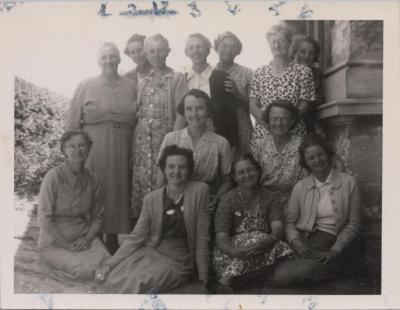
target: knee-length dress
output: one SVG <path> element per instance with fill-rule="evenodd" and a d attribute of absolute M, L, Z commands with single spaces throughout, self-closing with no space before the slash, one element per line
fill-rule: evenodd
<path fill-rule="evenodd" d="M 80 176 L 75 176 L 65 163 L 48 171 L 42 182 L 39 197 L 38 219 L 39 225 L 39 232 L 38 251 L 41 259 L 56 272 L 70 278 L 86 280 L 93 279 L 93 272 L 111 257 L 103 244 L 95 237 L 100 229 L 103 219 L 103 209 L 100 199 L 100 189 L 97 177 L 86 168 Z M 94 238 L 89 249 L 77 252 L 59 247 L 54 243 L 57 239 L 61 238 L 68 242 L 72 243 L 85 236 Z"/>
<path fill-rule="evenodd" d="M 93 143 L 85 166 L 98 175 L 102 191 L 102 203 L 104 207 L 104 217 L 102 232 L 107 233 L 130 233 L 130 228 L 130 170 L 129 165 L 132 146 L 133 129 L 136 119 L 136 85 L 132 80 L 122 77 L 118 78 L 114 83 L 109 83 L 100 76 L 83 81 L 79 84 L 70 104 L 67 122 L 68 129 L 83 129 L 91 136 Z"/>
<path fill-rule="evenodd" d="M 267 237 L 271 232 L 271 227 L 270 225 L 273 221 L 282 220 L 282 209 L 276 201 L 274 194 L 263 189 L 259 189 L 257 196 L 253 198 L 251 206 L 245 205 L 239 189 L 235 188 L 223 196 L 216 212 L 215 219 L 215 232 L 225 232 L 230 234 L 230 242 L 233 248 L 241 248 L 255 243 Z M 273 264 L 277 258 L 288 256 L 293 253 L 289 246 L 282 241 L 278 241 L 273 248 L 269 250 L 245 260 L 233 257 L 223 253 L 216 247 L 213 252 L 213 263 L 218 276 L 232 278 L 240 276 Z"/>
<path fill-rule="evenodd" d="M 176 107 L 187 91 L 187 84 L 183 73 L 174 72 L 171 68 L 166 73 L 159 82 L 155 82 L 153 70 L 148 76 L 146 76 L 139 87 L 138 98 L 138 122 L 135 131 L 132 151 L 133 166 L 132 198 L 131 202 L 132 208 L 132 216 L 137 218 L 141 210 L 144 196 L 154 189 L 157 176 L 157 158 L 162 141 L 165 135 L 173 129 L 176 115 Z"/>
<path fill-rule="evenodd" d="M 196 268 L 200 280 L 205 281 L 207 277 L 209 261 L 209 252 L 208 248 L 209 236 L 209 220 L 204 210 L 204 205 L 209 202 L 208 188 L 204 183 L 196 182 L 188 182 L 183 197 L 174 203 L 166 194 L 166 187 L 154 191 L 146 196 L 141 214 L 137 224 L 128 239 L 125 240 L 118 251 L 107 263 L 112 269 L 98 289 L 99 293 L 128 293 L 133 294 L 162 293 L 182 285 L 195 275 Z"/>
<path fill-rule="evenodd" d="M 291 193 L 294 185 L 302 178 L 306 175 L 305 174 L 300 165 L 300 158 L 298 153 L 298 149 L 301 143 L 301 138 L 295 135 L 292 135 L 288 143 L 278 152 L 272 135 L 267 135 L 262 137 L 256 145 L 252 148 L 251 152 L 256 160 L 261 165 L 262 173 L 260 183 L 269 190 L 276 193 L 282 208 L 287 205 Z"/>
<path fill-rule="evenodd" d="M 236 106 L 237 107 L 236 114 L 238 123 L 239 139 L 239 152 L 250 152 L 250 146 L 251 138 L 253 130 L 253 125 L 250 117 L 249 108 L 244 108 L 241 104 L 237 103 Z M 248 99 L 253 73 L 251 69 L 240 65 L 235 62 L 228 70 L 224 70 L 235 82 L 241 95 Z M 221 66 L 218 63 L 216 68 L 222 70 Z"/>
<path fill-rule="evenodd" d="M 250 99 L 256 99 L 259 109 L 263 112 L 270 103 L 277 99 L 282 99 L 289 100 L 295 107 L 299 107 L 302 100 L 309 101 L 315 101 L 316 97 L 314 83 L 311 69 L 303 65 L 291 62 L 284 70 L 281 76 L 277 77 L 272 74 L 272 64 L 266 65 L 256 70 L 253 76 L 249 95 Z M 251 148 L 254 149 L 259 142 L 267 135 L 271 135 L 269 131 L 262 125 L 256 122 L 251 141 Z M 304 124 L 300 121 L 292 131 L 292 133 L 298 136 L 303 137 L 306 133 Z"/>

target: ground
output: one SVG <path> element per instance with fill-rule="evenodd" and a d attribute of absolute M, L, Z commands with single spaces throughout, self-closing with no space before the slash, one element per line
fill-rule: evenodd
<path fill-rule="evenodd" d="M 35 201 L 16 198 L 14 207 L 16 216 L 14 226 L 14 247 L 15 251 L 14 264 L 14 289 L 15 293 L 34 293 L 38 294 L 47 293 L 57 294 L 64 293 L 85 294 L 95 293 L 95 285 L 91 282 L 74 282 L 59 278 L 51 274 L 47 268 L 38 260 L 36 247 L 38 238 L 38 233 L 39 229 L 37 223 Z M 379 292 L 379 288 L 377 284 L 369 279 L 364 277 L 350 277 L 345 279 L 341 279 L 321 286 L 313 287 L 283 289 L 266 287 L 260 284 L 244 285 L 235 292 L 239 294 L 256 294 L 260 295 L 273 294 L 305 294 L 309 295 L 324 294 L 375 294 Z M 186 286 L 176 289 L 170 292 L 172 294 L 201 294 L 203 293 L 200 283 L 192 283 Z"/>

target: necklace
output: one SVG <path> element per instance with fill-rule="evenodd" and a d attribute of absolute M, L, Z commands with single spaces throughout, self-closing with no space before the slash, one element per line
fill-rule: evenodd
<path fill-rule="evenodd" d="M 173 196 L 174 195 L 171 195 L 169 191 L 169 187 L 167 185 L 166 190 L 167 196 L 173 200 L 174 204 L 177 204 L 182 198 L 184 194 L 184 188 L 182 192 L 182 194 L 181 192 L 177 198 L 176 200 Z"/>

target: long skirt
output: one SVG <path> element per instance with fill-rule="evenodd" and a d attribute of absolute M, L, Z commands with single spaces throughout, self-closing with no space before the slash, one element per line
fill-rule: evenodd
<path fill-rule="evenodd" d="M 192 265 L 186 239 L 163 239 L 159 245 L 155 248 L 144 246 L 126 258 L 107 275 L 106 279 L 98 288 L 98 293 L 133 294 L 147 294 L 162 293 L 185 284 L 188 282 L 193 273 Z"/>
<path fill-rule="evenodd" d="M 85 124 L 83 129 L 88 132 L 93 141 L 89 156 L 86 165 L 88 169 L 97 174 L 101 187 L 102 192 L 101 195 L 104 208 L 104 212 L 102 228 L 102 232 L 111 234 L 126 233 L 130 233 L 131 229 L 130 220 L 130 199 L 131 189 L 129 161 L 131 155 L 133 134 L 131 127 L 124 123 L 123 124 L 112 122 L 104 122 L 97 124 Z"/>
<path fill-rule="evenodd" d="M 79 252 L 75 252 L 65 249 L 57 247 L 47 247 L 40 250 L 40 257 L 57 275 L 66 277 L 70 279 L 85 280 L 94 280 L 94 271 L 102 266 L 110 257 L 110 255 L 99 239 L 95 238 L 92 243 L 90 248 L 87 250 Z"/>
<path fill-rule="evenodd" d="M 279 241 L 272 249 L 261 254 L 257 255 L 245 260 L 229 256 L 221 252 L 219 249 L 215 248 L 213 258 L 213 262 L 218 276 L 232 278 L 244 275 L 262 268 L 271 265 L 279 258 L 285 257 L 293 254 L 293 252 L 285 242 Z M 248 246 L 268 237 L 266 233 L 255 231 L 256 232 L 242 233 L 231 238 L 231 243 L 232 247 L 237 248 Z"/>

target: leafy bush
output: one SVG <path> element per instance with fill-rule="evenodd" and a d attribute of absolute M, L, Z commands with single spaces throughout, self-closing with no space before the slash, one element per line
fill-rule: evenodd
<path fill-rule="evenodd" d="M 40 88 L 17 77 L 15 77 L 14 94 L 15 146 L 14 179 L 15 193 L 21 197 L 31 197 L 38 194 L 42 178 L 49 169 L 59 164 L 61 160 L 58 141 L 64 129 L 64 121 L 65 109 L 68 99 L 60 95 L 43 88 Z"/>

